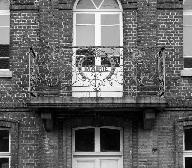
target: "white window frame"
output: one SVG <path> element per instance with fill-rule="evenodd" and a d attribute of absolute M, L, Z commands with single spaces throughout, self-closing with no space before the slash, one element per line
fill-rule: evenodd
<path fill-rule="evenodd" d="M 0 69 L 0 77 L 12 77 L 12 73 L 9 68 L 7 69 Z M 0 15 L 9 15 L 10 18 L 10 10 L 0 10 Z M 10 57 L 0 57 L 0 61 L 2 59 L 10 59 Z M 1 27 L 8 27 L 10 32 L 10 24 L 7 26 L 0 26 Z M 10 43 L 10 34 L 9 36 L 9 45 Z"/>
<path fill-rule="evenodd" d="M 11 162 L 11 140 L 10 129 L 2 128 L 0 128 L 0 130 L 8 130 L 9 132 L 9 152 L 0 152 L 0 158 L 8 158 L 9 160 L 9 168 L 12 166 L 10 166 Z"/>
<path fill-rule="evenodd" d="M 120 0 L 116 0 L 118 4 L 120 9 L 99 9 L 102 4 L 104 0 L 103 0 L 98 8 L 95 5 L 96 9 L 76 9 L 77 4 L 79 1 L 79 0 L 75 2 L 73 10 L 73 46 L 76 46 L 76 14 L 95 14 L 95 46 L 101 46 L 101 15 L 104 14 L 119 14 L 120 18 L 119 19 L 119 24 L 118 24 L 120 27 L 120 46 L 123 46 L 123 19 L 122 14 L 123 10 L 121 5 L 119 1 Z M 83 25 L 85 25 L 84 23 Z"/>
<path fill-rule="evenodd" d="M 192 15 L 192 10 L 184 10 L 183 8 L 183 17 L 186 15 Z M 192 60 L 192 55 L 190 56 L 184 56 L 183 54 L 183 58 L 191 58 Z M 192 25 L 184 25 L 183 23 L 183 27 L 191 27 L 192 30 Z M 186 68 L 184 67 L 185 70 L 192 70 L 192 68 Z M 183 44 L 183 49 L 184 47 L 184 42 Z M 184 6 L 184 1 L 183 4 Z"/>
<path fill-rule="evenodd" d="M 99 7 L 96 7 L 96 5 L 95 5 L 95 9 L 78 9 L 76 8 L 79 1 L 80 0 L 76 0 L 75 4 L 74 2 L 73 13 L 73 50 L 74 56 L 73 54 L 72 64 L 75 65 L 76 63 L 76 50 L 78 50 L 78 48 L 86 48 L 87 46 L 99 48 L 99 47 L 103 46 L 107 48 L 120 47 L 120 48 L 119 52 L 122 54 L 117 54 L 118 57 L 119 55 L 120 60 L 120 66 L 117 68 L 123 76 L 123 71 L 121 71 L 121 66 L 123 66 L 123 61 L 122 57 L 123 49 L 122 50 L 123 44 L 123 9 L 119 0 L 116 0 L 117 3 L 119 8 L 111 9 L 100 9 L 101 5 L 105 1 L 103 0 L 102 1 Z M 79 14 L 94 14 L 95 18 L 95 23 L 90 25 L 94 25 L 95 31 L 95 41 L 91 44 L 77 44 L 77 34 L 76 30 L 77 26 L 76 25 L 77 21 L 76 20 L 76 15 Z M 119 34 L 119 44 L 110 44 L 113 46 L 105 45 L 101 45 L 102 43 L 102 39 L 101 35 L 102 31 L 102 27 L 107 26 L 116 26 L 114 25 L 118 25 L 119 29 L 118 36 Z M 93 92 L 93 87 L 91 86 L 86 87 L 86 89 L 85 89 L 84 84 L 87 86 L 87 82 L 83 83 L 79 82 L 74 82 L 75 84 L 72 90 L 77 92 L 75 93 L 71 96 L 78 97 L 86 97 L 88 96 L 93 97 L 97 96 L 97 92 Z M 111 86 L 107 90 L 105 86 L 101 86 L 101 92 L 101 97 L 109 97 L 109 94 L 102 92 L 103 91 L 108 90 L 106 91 L 111 90 L 113 94 L 112 98 L 113 97 L 122 97 L 122 93 L 123 88 L 121 84 L 117 84 L 117 88 L 116 86 Z M 105 15 L 109 14 L 113 15 L 118 14 L 119 18 L 119 20 L 118 24 L 105 25 L 101 25 L 101 22 L 102 14 L 106 14 Z M 101 57 L 95 57 L 95 66 L 101 66 Z M 73 79 L 76 80 L 76 78 L 80 78 L 78 77 L 81 75 L 73 73 L 75 74 Z M 78 72 L 78 70 L 74 65 L 74 72 Z M 121 77 L 120 75 L 118 80 L 122 81 Z M 86 90 L 86 92 L 82 92 L 84 89 Z M 103 75 L 106 73 L 100 73 Z M 87 24 L 83 24 L 81 25 L 85 25 Z M 79 94 L 78 92 L 79 90 L 80 92 Z M 80 46 L 83 45 L 85 46 Z"/>
<path fill-rule="evenodd" d="M 0 10 L 0 15 L 8 15 L 10 18 L 10 11 L 8 10 Z M 5 27 L 9 28 L 10 30 L 10 24 L 7 26 L 0 26 L 0 28 Z M 7 71 L 10 69 L 0 69 L 0 71 Z M 4 58 L 9 59 L 9 57 L 8 57 L 0 57 L 0 59 L 6 59 Z M 9 45 L 10 43 L 10 36 L 9 38 Z"/>
<path fill-rule="evenodd" d="M 88 156 L 92 155 L 93 156 L 122 156 L 123 154 L 123 129 L 120 127 L 107 126 L 99 127 L 93 127 L 89 126 L 91 127 L 82 127 L 74 128 L 72 132 L 72 154 L 75 156 L 84 156 L 82 155 Z M 118 152 L 100 152 L 100 128 L 105 128 L 119 130 L 120 132 L 120 151 Z M 94 128 L 95 130 L 95 143 L 94 141 L 95 147 L 95 151 L 93 152 L 75 152 L 75 131 L 78 130 L 83 129 L 87 129 L 90 128 Z"/>
<path fill-rule="evenodd" d="M 99 7 L 96 7 L 95 5 L 95 9 L 78 9 L 76 8 L 78 3 L 80 0 L 76 0 L 76 2 L 74 4 L 73 11 L 93 11 L 97 12 L 104 11 L 122 11 L 122 7 L 120 1 L 118 0 L 116 0 L 120 9 L 100 9 L 100 6 L 101 8 L 103 1 L 104 3 L 104 0 L 102 1 Z M 91 0 L 89 1 L 92 1 L 93 5 L 95 3 Z"/>

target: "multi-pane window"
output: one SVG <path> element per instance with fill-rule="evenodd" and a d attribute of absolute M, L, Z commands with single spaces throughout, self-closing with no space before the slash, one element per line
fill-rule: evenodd
<path fill-rule="evenodd" d="M 122 92 L 123 88 L 121 84 L 122 82 L 123 70 L 122 72 L 123 60 L 122 48 L 123 44 L 123 31 L 122 6 L 118 0 L 77 0 L 74 5 L 73 12 L 73 37 L 74 53 L 72 63 L 74 65 L 72 82 L 74 83 L 72 90 L 74 91 L 72 96 L 79 97 L 122 97 Z M 108 74 L 114 69 L 116 70 L 114 74 L 117 74 L 108 78 Z M 112 81 L 113 78 L 115 82 L 108 82 Z M 84 76 L 81 74 L 85 74 Z"/>
<path fill-rule="evenodd" d="M 118 46 L 122 45 L 122 36 L 121 38 L 122 31 L 121 29 L 122 25 L 122 12 L 118 3 L 114 0 L 80 0 L 75 7 L 74 12 L 74 22 L 75 26 L 74 37 L 74 45 L 79 46 Z"/>
<path fill-rule="evenodd" d="M 9 168 L 10 166 L 10 134 L 8 129 L 0 129 L 0 168 Z"/>
<path fill-rule="evenodd" d="M 75 141 L 74 152 L 121 152 L 121 130 L 116 128 L 100 127 L 102 128 L 83 128 L 75 130 L 74 133 Z"/>
<path fill-rule="evenodd" d="M 183 154 L 184 158 L 184 168 L 191 168 L 192 166 L 192 128 L 185 128 L 184 131 L 184 142 L 183 149 L 184 147 L 183 151 L 184 150 Z"/>
<path fill-rule="evenodd" d="M 113 127 L 88 127 L 84 128 L 78 128 L 73 130 L 73 168 L 83 168 L 87 167 L 92 168 L 90 167 L 99 168 L 122 168 L 122 159 L 123 153 L 122 146 L 122 130 L 121 128 Z"/>
<path fill-rule="evenodd" d="M 0 0 L 0 70 L 7 69 L 9 69 L 9 48 L 10 34 L 9 36 L 10 28 L 10 19 L 9 4 L 9 0 Z"/>
<path fill-rule="evenodd" d="M 192 1 L 190 0 L 184 0 L 183 13 L 183 47 L 184 63 L 184 68 L 192 68 L 192 47 L 191 49 L 192 40 L 191 35 L 192 37 Z"/>

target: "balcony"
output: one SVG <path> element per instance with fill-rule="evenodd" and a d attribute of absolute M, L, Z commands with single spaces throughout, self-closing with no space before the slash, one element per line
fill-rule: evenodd
<path fill-rule="evenodd" d="M 82 46 L 59 48 L 49 46 L 41 50 L 37 56 L 31 47 L 31 53 L 29 57 L 29 90 L 31 98 L 31 105 L 46 106 L 79 106 L 83 104 L 90 106 L 102 106 L 102 104 L 113 104 L 114 107 L 122 106 L 122 104 L 130 104 L 134 105 L 141 104 L 166 104 L 163 98 L 165 91 L 165 48 L 149 47 L 139 47 L 133 48 L 117 46 L 103 47 L 105 46 Z"/>

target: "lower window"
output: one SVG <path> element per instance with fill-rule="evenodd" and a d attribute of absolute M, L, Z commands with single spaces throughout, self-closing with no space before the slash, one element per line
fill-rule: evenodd
<path fill-rule="evenodd" d="M 0 168 L 9 168 L 10 166 L 10 134 L 8 129 L 0 129 Z"/>
<path fill-rule="evenodd" d="M 122 156 L 123 158 L 122 151 L 123 153 L 122 146 L 123 146 L 122 141 L 122 130 L 121 128 L 111 127 L 87 127 L 85 128 L 78 128 L 73 130 L 73 168 L 122 168 Z"/>
<path fill-rule="evenodd" d="M 192 168 L 192 128 L 185 128 L 184 131 L 184 141 L 183 141 L 184 143 L 183 148 L 184 146 L 183 150 L 184 162 L 184 168 Z"/>

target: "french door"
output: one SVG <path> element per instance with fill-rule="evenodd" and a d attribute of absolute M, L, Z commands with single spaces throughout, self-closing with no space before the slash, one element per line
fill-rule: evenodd
<path fill-rule="evenodd" d="M 77 6 L 74 10 L 73 19 L 74 17 L 73 45 L 77 47 L 72 51 L 74 52 L 72 61 L 73 67 L 73 77 L 72 79 L 73 85 L 72 89 L 74 97 L 122 97 L 123 85 L 123 57 L 122 50 L 119 46 L 123 46 L 123 40 L 122 36 L 123 32 L 122 27 L 122 12 L 117 1 L 113 0 L 103 0 L 99 1 L 95 0 L 82 1 L 77 2 Z"/>

